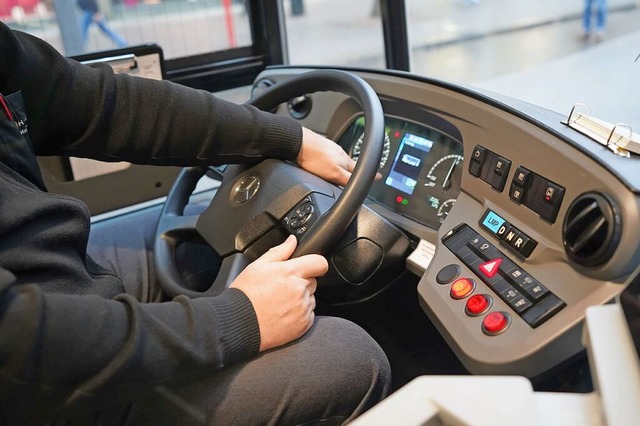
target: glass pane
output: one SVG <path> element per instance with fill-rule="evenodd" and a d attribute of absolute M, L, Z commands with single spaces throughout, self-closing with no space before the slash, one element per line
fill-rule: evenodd
<path fill-rule="evenodd" d="M 297 65 L 307 64 L 320 65 L 331 65 L 385 68 L 384 44 L 381 19 L 378 7 L 378 0 L 283 0 L 285 9 L 290 63 Z"/>
<path fill-rule="evenodd" d="M 162 47 L 166 59 L 188 56 L 252 44 L 249 22 L 243 0 L 0 0 L 0 19 L 13 28 L 31 33 L 43 39 L 68 56 L 148 43 L 156 43 Z"/>
<path fill-rule="evenodd" d="M 640 63 L 633 63 L 640 52 L 640 10 L 634 0 L 407 0 L 410 40 L 412 44 L 413 71 L 423 75 L 466 84 L 500 93 L 567 114 L 575 102 L 588 103 L 592 113 L 610 121 L 633 123 L 640 128 L 640 110 L 635 106 Z M 590 2 L 591 6 L 588 34 L 584 28 L 585 6 Z M 606 6 L 604 15 L 599 13 L 597 6 L 601 3 Z"/>

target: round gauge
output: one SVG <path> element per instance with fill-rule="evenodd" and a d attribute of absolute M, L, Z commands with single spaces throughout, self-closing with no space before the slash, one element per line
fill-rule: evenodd
<path fill-rule="evenodd" d="M 442 203 L 438 209 L 437 213 L 437 217 L 438 217 L 441 223 L 446 219 L 451 209 L 455 203 L 456 199 L 448 199 Z"/>
<path fill-rule="evenodd" d="M 463 160 L 463 155 L 450 154 L 439 159 L 432 167 L 427 174 L 425 186 L 428 187 L 440 189 L 446 191 L 451 188 L 454 171 L 457 165 L 462 164 Z"/>
<path fill-rule="evenodd" d="M 391 147 L 389 136 L 385 133 L 384 141 L 381 159 L 379 168 L 382 169 L 386 163 L 388 159 L 390 153 Z M 357 162 L 358 159 L 361 152 L 364 137 L 364 133 L 362 133 L 354 145 L 351 152 L 351 158 Z"/>

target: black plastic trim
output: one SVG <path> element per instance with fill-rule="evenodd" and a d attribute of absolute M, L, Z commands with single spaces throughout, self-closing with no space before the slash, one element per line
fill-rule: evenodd
<path fill-rule="evenodd" d="M 410 71 L 410 49 L 408 35 L 408 29 L 406 17 L 406 9 L 404 1 L 390 0 L 380 0 L 381 11 L 385 49 L 386 64 L 387 68 L 406 71 Z"/>

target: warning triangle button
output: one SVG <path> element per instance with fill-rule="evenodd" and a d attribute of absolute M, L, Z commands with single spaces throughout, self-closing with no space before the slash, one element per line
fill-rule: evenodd
<path fill-rule="evenodd" d="M 479 265 L 479 268 L 482 273 L 489 278 L 491 278 L 496 274 L 503 259 L 502 258 L 498 258 L 486 262 Z"/>

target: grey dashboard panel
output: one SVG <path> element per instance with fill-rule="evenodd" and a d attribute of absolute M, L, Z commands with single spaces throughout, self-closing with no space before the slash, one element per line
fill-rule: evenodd
<path fill-rule="evenodd" d="M 470 372 L 482 374 L 517 374 L 534 377 L 582 350 L 581 329 L 586 307 L 611 302 L 638 273 L 640 254 L 637 228 L 640 221 L 640 157 L 623 158 L 563 125 L 562 115 L 511 99 L 402 73 L 355 71 L 373 87 L 382 99 L 385 110 L 393 104 L 393 116 L 434 127 L 462 143 L 464 162 L 459 167 L 460 191 L 446 218 L 439 227 L 413 220 L 389 203 L 372 198 L 372 208 L 416 238 L 424 239 L 436 245 L 436 254 L 418 284 L 420 303 L 426 313 Z M 312 94 L 313 107 L 300 123 L 337 140 L 359 115 L 359 106 L 344 96 L 333 93 Z M 610 233 L 602 239 L 587 239 L 592 235 L 587 228 L 574 239 L 566 223 L 577 223 L 585 214 L 581 208 L 593 204 L 592 193 L 612 207 L 603 221 Z M 476 286 L 469 295 L 459 299 L 451 298 L 452 282 L 438 283 L 437 274 L 450 264 L 459 265 L 459 278 L 471 278 Z M 532 250 L 519 250 L 496 234 L 492 224 L 509 224 L 522 236 L 537 243 Z M 465 308 L 473 295 L 489 295 L 490 307 L 479 315 L 470 316 Z M 308 69 L 283 67 L 266 70 L 259 78 L 268 78 L 276 82 Z M 566 247 L 585 246 L 596 253 L 603 240 L 609 244 L 604 254 L 586 259 L 567 252 Z M 495 312 L 504 313 L 506 328 L 491 334 L 493 323 L 486 317 Z M 512 189 L 517 190 L 518 176 L 524 169 L 531 177 L 522 187 L 524 197 L 515 202 Z M 531 277 L 544 291 L 543 296 L 531 293 L 521 279 Z M 485 149 L 487 160 L 479 166 L 471 160 L 478 149 Z M 502 262 L 490 278 L 481 266 L 492 268 L 491 262 L 498 259 Z M 472 243 L 474 239 L 486 243 L 491 251 L 484 252 Z M 281 107 L 277 113 L 287 114 L 287 108 Z M 428 203 L 415 197 L 410 202 L 423 203 Z M 546 200 L 550 187 L 552 196 Z"/>

